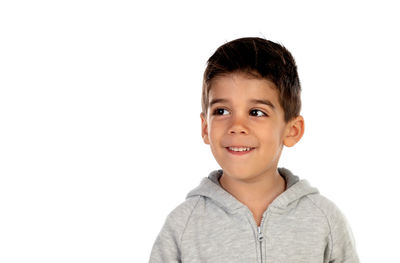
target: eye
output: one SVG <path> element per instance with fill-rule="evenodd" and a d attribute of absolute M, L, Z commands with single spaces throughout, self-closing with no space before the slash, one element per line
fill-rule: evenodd
<path fill-rule="evenodd" d="M 250 115 L 253 116 L 259 117 L 263 116 L 267 116 L 267 114 L 260 110 L 254 109 L 250 111 Z"/>
<path fill-rule="evenodd" d="M 229 112 L 225 109 L 221 108 L 218 108 L 213 111 L 213 115 L 227 115 L 223 113 L 225 112 L 227 113 Z"/>

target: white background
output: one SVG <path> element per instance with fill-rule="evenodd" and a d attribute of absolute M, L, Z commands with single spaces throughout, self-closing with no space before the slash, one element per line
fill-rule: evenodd
<path fill-rule="evenodd" d="M 207 145 L 203 144 L 200 134 L 200 101 L 202 76 L 206 61 L 218 46 L 239 37 L 250 36 L 264 37 L 283 44 L 292 52 L 297 62 L 302 85 L 303 115 L 306 122 L 306 131 L 302 140 L 293 148 L 285 148 L 280 163 L 318 188 L 321 193 L 336 203 L 350 222 L 362 262 L 392 262 L 397 259 L 400 217 L 397 212 L 399 207 L 399 117 L 399 15 L 394 1 L 245 1 L 125 1 L 15 1 L 0 2 L 0 262 L 147 262 L 151 249 L 168 213 L 185 199 L 186 194 L 213 170 L 219 168 Z"/>

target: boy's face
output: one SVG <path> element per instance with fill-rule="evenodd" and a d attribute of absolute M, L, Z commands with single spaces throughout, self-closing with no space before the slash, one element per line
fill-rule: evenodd
<path fill-rule="evenodd" d="M 209 104 L 207 116 L 201 114 L 202 126 L 202 136 L 205 143 L 210 145 L 211 150 L 215 158 L 225 173 L 237 179 L 250 180 L 264 174 L 275 173 L 283 146 L 293 146 L 301 137 L 304 130 L 302 117 L 298 116 L 295 120 L 285 123 L 284 118 L 284 112 L 279 103 L 277 91 L 273 83 L 265 79 L 257 79 L 243 73 L 232 73 L 228 75 L 219 76 L 212 80 L 212 87 L 209 93 Z"/>

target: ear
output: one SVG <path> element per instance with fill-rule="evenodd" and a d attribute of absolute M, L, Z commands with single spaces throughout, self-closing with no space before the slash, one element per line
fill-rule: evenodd
<path fill-rule="evenodd" d="M 210 144 L 208 134 L 208 129 L 207 118 L 203 112 L 201 114 L 200 112 L 201 122 L 201 133 L 203 140 L 205 144 Z"/>
<path fill-rule="evenodd" d="M 302 137 L 304 133 L 304 119 L 303 117 L 299 115 L 294 119 L 292 120 L 287 124 L 284 137 L 283 142 L 285 146 L 290 147 L 294 146 Z"/>

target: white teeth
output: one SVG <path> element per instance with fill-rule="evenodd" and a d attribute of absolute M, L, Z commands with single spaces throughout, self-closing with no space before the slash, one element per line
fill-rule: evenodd
<path fill-rule="evenodd" d="M 249 151 L 251 148 L 250 147 L 246 148 L 238 148 L 234 147 L 230 147 L 228 148 L 232 151 L 239 151 L 240 152 L 245 151 Z"/>

